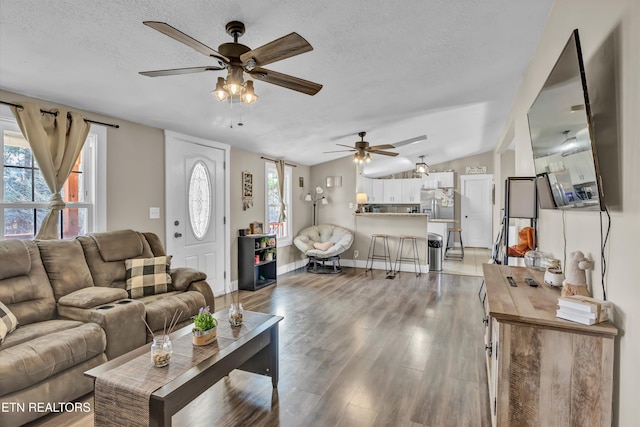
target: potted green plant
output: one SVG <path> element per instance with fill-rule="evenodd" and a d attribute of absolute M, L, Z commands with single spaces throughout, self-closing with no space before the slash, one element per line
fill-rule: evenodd
<path fill-rule="evenodd" d="M 277 251 L 275 248 L 271 248 L 266 251 L 265 259 L 266 261 L 270 261 L 276 259 L 276 255 Z"/>
<path fill-rule="evenodd" d="M 205 345 L 209 344 L 215 340 L 217 335 L 217 321 L 210 312 L 209 305 L 203 308 L 200 308 L 198 314 L 192 317 L 194 324 L 192 331 L 193 335 L 193 345 Z"/>
<path fill-rule="evenodd" d="M 260 241 L 260 244 L 261 248 L 264 248 L 268 246 L 269 244 L 269 237 L 262 237 Z"/>

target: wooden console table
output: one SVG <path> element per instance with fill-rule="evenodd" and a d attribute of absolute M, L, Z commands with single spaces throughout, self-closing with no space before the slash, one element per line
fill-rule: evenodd
<path fill-rule="evenodd" d="M 557 302 L 561 290 L 544 284 L 543 273 L 522 267 L 483 264 L 486 293 L 484 312 L 486 358 L 493 426 L 576 426 L 580 425 L 611 426 L 612 406 L 614 341 L 618 331 L 609 321 L 589 326 L 564 320 L 556 317 Z M 531 287 L 523 280 L 529 276 L 539 283 L 539 287 Z M 517 286 L 511 286 L 506 276 L 512 276 Z"/>

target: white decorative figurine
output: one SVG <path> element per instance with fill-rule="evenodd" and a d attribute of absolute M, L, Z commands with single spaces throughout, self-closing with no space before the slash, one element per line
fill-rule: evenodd
<path fill-rule="evenodd" d="M 570 258 L 566 268 L 565 277 L 561 294 L 563 297 L 575 295 L 591 296 L 587 287 L 585 270 L 589 269 L 593 267 L 593 262 L 586 258 L 582 251 L 575 251 L 570 254 Z"/>

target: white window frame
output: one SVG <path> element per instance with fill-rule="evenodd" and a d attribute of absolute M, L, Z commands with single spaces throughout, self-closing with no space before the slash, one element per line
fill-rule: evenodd
<path fill-rule="evenodd" d="M 97 232 L 106 231 L 106 150 L 107 132 L 104 126 L 92 124 L 82 151 L 84 162 L 83 161 L 84 202 L 70 202 L 66 204 L 66 208 L 82 208 L 87 209 L 87 232 Z M 29 209 L 48 209 L 48 202 L 4 202 L 4 164 L 3 160 L 0 164 L 0 174 L 3 178 L 0 187 L 0 239 L 4 239 L 4 212 L 6 208 Z M 3 136 L 5 131 L 21 132 L 16 120 L 9 108 L 5 106 L 0 106 L 0 153 L 4 153 L 4 140 Z"/>
<path fill-rule="evenodd" d="M 292 205 L 292 194 L 293 172 L 293 166 L 285 166 L 285 187 L 284 185 L 285 198 L 284 202 L 286 207 L 287 218 L 286 219 L 286 237 L 277 238 L 277 247 L 292 245 L 293 238 L 292 233 L 293 212 Z M 268 200 L 268 179 L 269 173 L 277 174 L 276 166 L 274 162 L 265 162 L 265 214 L 265 224 L 263 225 L 265 233 L 269 231 L 268 220 L 269 207 Z"/>

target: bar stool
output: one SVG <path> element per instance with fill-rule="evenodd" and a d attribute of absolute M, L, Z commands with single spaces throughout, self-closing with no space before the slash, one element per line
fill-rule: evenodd
<path fill-rule="evenodd" d="M 418 278 L 421 274 L 421 268 L 420 268 L 418 251 L 417 242 L 417 237 L 410 235 L 400 235 L 399 238 L 398 250 L 395 263 L 395 272 L 399 275 L 400 271 L 399 267 L 403 261 L 408 261 L 413 262 L 414 266 L 414 270 Z M 403 256 L 403 247 L 405 240 L 409 240 L 411 245 L 412 251 L 412 256 Z"/>
<path fill-rule="evenodd" d="M 464 248 L 462 238 L 462 230 L 460 226 L 455 226 L 448 229 L 447 245 L 445 252 L 445 259 L 463 260 L 464 256 Z M 452 254 L 448 252 L 455 248 L 455 233 L 458 233 L 460 243 L 461 253 L 454 253 Z"/>
<path fill-rule="evenodd" d="M 384 260 L 385 264 L 385 269 L 389 274 L 391 271 L 392 264 L 389 250 L 388 238 L 389 236 L 385 234 L 371 234 L 371 240 L 367 260 L 365 272 L 369 271 L 373 269 L 374 260 Z M 378 239 L 382 239 L 383 250 L 383 254 L 376 254 L 375 247 Z M 369 267 L 369 261 L 371 261 L 371 267 Z M 387 268 L 387 263 L 389 264 L 389 268 Z"/>

